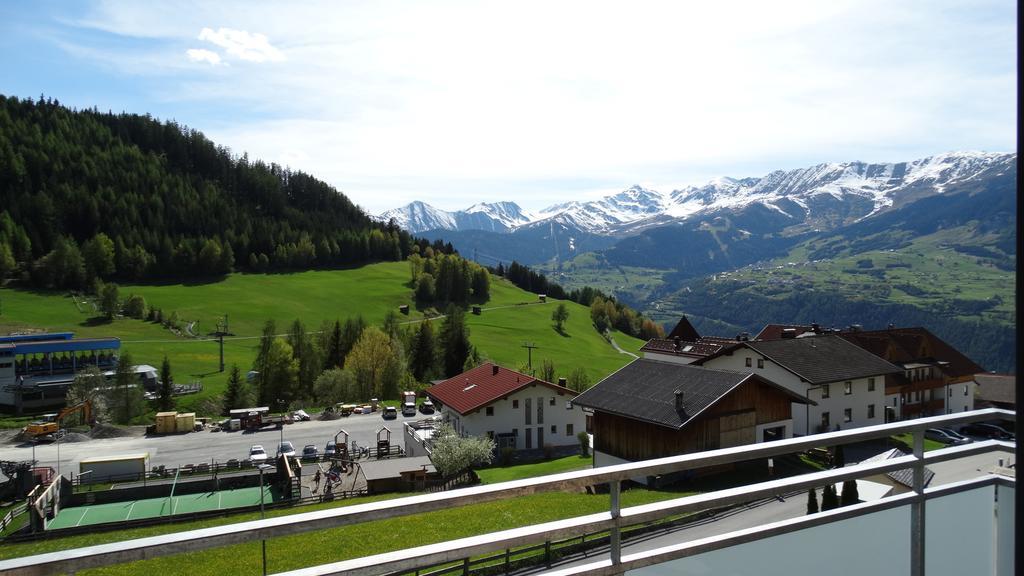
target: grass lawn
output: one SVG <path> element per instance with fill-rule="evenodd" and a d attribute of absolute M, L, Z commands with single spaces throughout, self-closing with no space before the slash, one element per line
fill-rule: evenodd
<path fill-rule="evenodd" d="M 909 453 L 913 451 L 913 435 L 910 433 L 905 433 L 903 434 L 895 435 L 891 437 L 892 441 L 900 447 Z M 924 450 L 927 451 L 945 448 L 946 444 L 926 438 L 924 440 Z"/>
<path fill-rule="evenodd" d="M 219 319 L 227 314 L 233 336 L 224 340 L 225 367 L 235 364 L 247 372 L 255 357 L 255 346 L 265 320 L 274 319 L 279 333 L 286 333 L 292 321 L 300 318 L 309 330 L 320 330 L 321 322 L 361 315 L 370 323 L 380 323 L 386 313 L 412 301 L 407 262 L 390 262 L 347 270 L 311 271 L 288 274 L 233 274 L 221 280 L 204 284 L 121 285 L 120 295 L 141 294 L 149 306 L 161 309 L 166 316 L 175 311 L 183 324 L 196 321 L 198 335 L 214 330 Z M 177 336 L 157 324 L 131 319 L 100 320 L 91 305 L 76 301 L 65 293 L 0 288 L 0 334 L 30 328 L 75 332 L 76 337 L 116 336 L 122 340 L 122 350 L 132 353 L 134 361 L 159 367 L 165 354 L 169 358 L 176 383 L 203 382 L 204 392 L 179 398 L 179 410 L 195 410 L 203 399 L 218 395 L 225 389 L 227 374 L 218 372 L 218 344 L 212 341 Z M 616 352 L 591 326 L 588 308 L 566 301 L 570 316 L 561 335 L 556 332 L 549 317 L 557 303 L 524 305 L 538 302 L 536 295 L 523 291 L 500 278 L 492 277 L 492 296 L 481 316 L 466 314 L 472 341 L 484 356 L 516 370 L 528 361 L 522 344 L 527 341 L 537 344 L 532 360 L 536 370 L 546 358 L 554 361 L 558 376 L 568 376 L 573 369 L 582 366 L 593 384 L 632 359 Z M 637 351 L 643 342 L 620 334 L 613 335 L 623 350 Z M 23 420 L 2 418 L 0 425 L 23 427 Z M 410 326 L 422 315 L 413 311 Z"/>
<path fill-rule="evenodd" d="M 592 464 L 592 458 L 575 455 L 546 461 L 505 467 L 498 466 L 476 471 L 483 484 L 491 484 L 533 477 L 591 468 Z"/>
<path fill-rule="evenodd" d="M 591 495 L 580 493 L 550 493 L 438 511 L 423 515 L 375 521 L 346 527 L 267 540 L 268 571 L 276 572 L 474 535 L 608 510 L 609 495 Z M 109 568 L 83 571 L 79 574 L 129 574 L 179 573 L 186 558 L 192 572 L 201 574 L 256 573 L 260 571 L 260 542 L 254 542 L 190 554 L 186 557 L 174 556 L 153 559 Z M 66 538 L 0 546 L 0 558 L 9 558 L 212 526 L 258 519 L 258 513 L 248 513 L 225 519 L 214 519 L 167 526 L 156 526 L 116 532 L 81 535 Z M 682 496 L 686 493 L 632 489 L 622 492 L 622 506 L 633 506 Z M 267 513 L 270 517 L 385 499 L 387 497 L 369 497 Z"/>

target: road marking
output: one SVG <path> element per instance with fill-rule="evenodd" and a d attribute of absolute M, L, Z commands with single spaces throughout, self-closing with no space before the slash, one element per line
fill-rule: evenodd
<path fill-rule="evenodd" d="M 79 519 L 75 526 L 80 526 L 82 521 L 91 509 L 92 508 L 87 507 L 85 511 Z"/>
<path fill-rule="evenodd" d="M 218 498 L 218 505 L 217 509 L 219 510 L 223 509 L 222 502 L 222 494 L 221 492 L 217 492 Z"/>
<path fill-rule="evenodd" d="M 133 501 L 129 508 L 128 513 L 125 519 L 127 520 L 131 518 L 132 512 L 134 507 L 138 501 Z"/>

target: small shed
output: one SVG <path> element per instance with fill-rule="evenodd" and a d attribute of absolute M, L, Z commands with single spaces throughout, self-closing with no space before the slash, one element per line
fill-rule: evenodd
<path fill-rule="evenodd" d="M 538 294 L 538 299 L 539 297 L 540 302 L 546 302 L 546 294 Z"/>
<path fill-rule="evenodd" d="M 187 413 L 180 413 L 175 416 L 175 431 L 179 433 L 186 432 L 190 432 L 194 431 L 196 418 L 194 412 Z"/>
<path fill-rule="evenodd" d="M 472 308 L 472 313 L 476 315 L 481 315 L 482 311 L 482 310 L 481 306 L 477 305 L 473 305 Z"/>
<path fill-rule="evenodd" d="M 407 491 L 423 489 L 425 482 L 438 476 L 436 469 L 426 455 L 417 457 L 395 458 L 361 463 L 361 470 L 366 480 L 368 493 L 373 494 Z"/>
<path fill-rule="evenodd" d="M 158 412 L 156 415 L 156 433 L 161 434 L 165 434 L 174 433 L 176 429 L 176 419 L 179 414 L 175 411 L 171 411 L 169 412 Z"/>
<path fill-rule="evenodd" d="M 408 315 L 409 313 L 409 308 L 410 308 L 408 304 L 404 304 L 399 306 L 399 310 L 401 314 Z"/>

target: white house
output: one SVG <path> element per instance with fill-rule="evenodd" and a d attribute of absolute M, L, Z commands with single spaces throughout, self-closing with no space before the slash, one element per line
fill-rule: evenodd
<path fill-rule="evenodd" d="M 792 410 L 795 434 L 801 435 L 885 423 L 886 375 L 902 373 L 902 369 L 836 335 L 825 334 L 816 336 L 765 341 L 744 341 L 695 362 L 709 368 L 751 372 L 813 401 L 816 405 L 794 404 Z"/>
<path fill-rule="evenodd" d="M 567 388 L 487 362 L 475 368 L 443 381 L 425 391 L 436 405 L 440 415 L 450 423 L 461 434 L 479 436 L 485 435 L 494 439 L 499 448 L 508 447 L 521 450 L 539 449 L 547 445 L 554 447 L 578 444 L 577 434 L 585 429 L 585 416 L 582 410 L 571 403 L 576 393 Z"/>

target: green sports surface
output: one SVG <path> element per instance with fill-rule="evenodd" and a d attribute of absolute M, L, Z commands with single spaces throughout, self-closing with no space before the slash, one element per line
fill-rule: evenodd
<path fill-rule="evenodd" d="M 60 510 L 56 517 L 47 523 L 47 530 L 54 530 L 74 527 L 152 518 L 177 514 L 184 514 L 258 505 L 260 501 L 260 487 L 251 487 L 232 490 L 225 490 L 159 498 L 64 508 Z M 266 503 L 275 502 L 276 493 L 268 486 L 263 489 Z"/>

